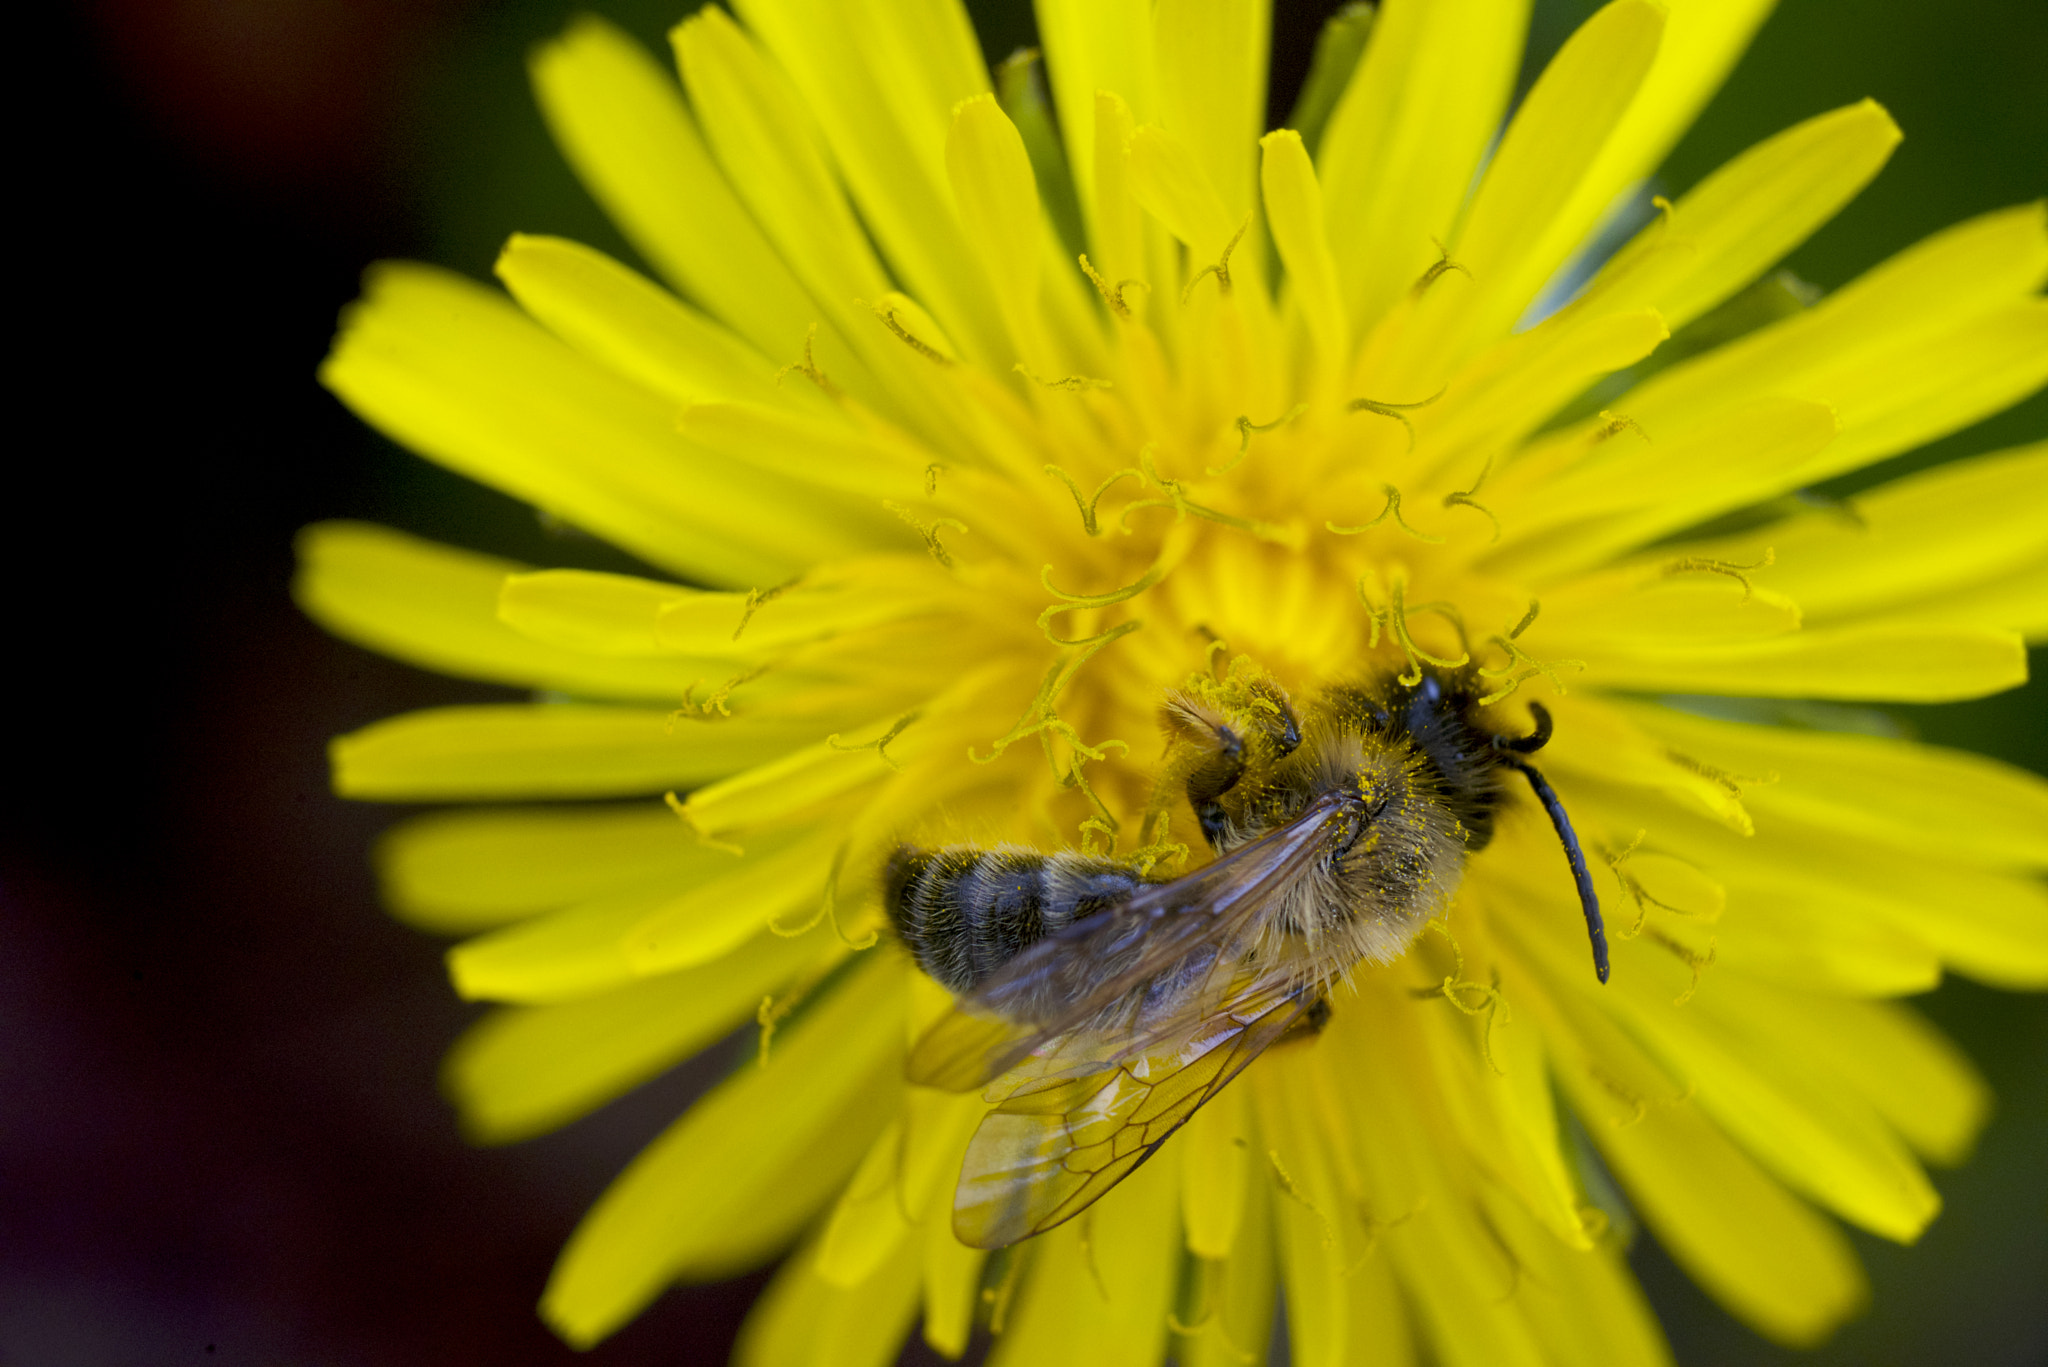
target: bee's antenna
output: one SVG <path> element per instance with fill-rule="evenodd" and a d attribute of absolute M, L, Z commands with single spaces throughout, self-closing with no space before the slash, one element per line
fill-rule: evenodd
<path fill-rule="evenodd" d="M 1536 769 L 1516 754 L 1502 754 L 1501 763 L 1524 774 L 1549 817 L 1564 848 L 1575 882 L 1586 921 L 1597 978 L 1604 984 L 1609 978 L 1608 946 L 1596 892 L 1579 842 L 1556 792 Z M 1538 721 L 1538 731 L 1532 736 L 1504 747 L 1512 751 L 1533 750 L 1549 737 L 1550 730 L 1548 713 L 1538 705 L 1531 704 Z"/>

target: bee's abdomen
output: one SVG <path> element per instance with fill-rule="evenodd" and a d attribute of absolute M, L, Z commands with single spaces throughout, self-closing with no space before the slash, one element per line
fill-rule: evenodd
<path fill-rule="evenodd" d="M 885 902 L 895 928 L 926 974 L 955 992 L 968 991 L 1028 946 L 1063 927 L 1130 896 L 1144 881 L 1134 870 L 1113 862 L 1069 852 L 1051 854 L 956 845 L 929 851 L 903 845 L 892 855 L 885 873 Z"/>

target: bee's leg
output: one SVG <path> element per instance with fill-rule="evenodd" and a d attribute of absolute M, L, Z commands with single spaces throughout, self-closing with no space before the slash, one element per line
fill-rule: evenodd
<path fill-rule="evenodd" d="M 1238 783 L 1245 767 L 1243 738 L 1229 725 L 1218 723 L 1212 733 L 1216 747 L 1190 771 L 1186 783 L 1188 801 L 1195 812 L 1205 839 L 1212 849 L 1218 849 L 1230 826 L 1230 820 L 1219 799 Z"/>
<path fill-rule="evenodd" d="M 1332 1010 L 1326 998 L 1319 997 L 1304 1010 L 1287 1029 L 1282 1038 L 1289 1041 L 1313 1038 L 1320 1034 L 1331 1018 Z"/>
<path fill-rule="evenodd" d="M 1205 839 L 1212 849 L 1220 849 L 1231 823 L 1219 800 L 1241 780 L 1247 763 L 1245 738 L 1221 712 L 1187 693 L 1169 693 L 1161 716 L 1170 734 L 1176 737 L 1178 756 L 1168 773 L 1184 774 L 1183 785 L 1186 798 L 1197 817 Z"/>
<path fill-rule="evenodd" d="M 1272 747 L 1274 759 L 1284 758 L 1300 746 L 1302 735 L 1300 726 L 1287 693 L 1276 683 L 1267 679 L 1256 681 L 1252 690 L 1257 704 L 1252 710 L 1250 716 Z"/>

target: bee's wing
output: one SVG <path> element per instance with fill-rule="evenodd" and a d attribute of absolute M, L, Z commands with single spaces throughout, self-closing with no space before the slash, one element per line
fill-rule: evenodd
<path fill-rule="evenodd" d="M 955 1197 L 953 1227 L 957 1238 L 973 1248 L 1000 1248 L 1049 1229 L 1081 1212 L 1153 1154 L 1168 1136 L 1299 1018 L 1313 995 L 1283 979 L 1254 986 L 1204 1020 L 1173 1049 L 1138 1056 L 1085 1076 L 1052 1081 L 1013 1095 L 985 1116 L 968 1147 Z"/>
<path fill-rule="evenodd" d="M 1290 823 L 1183 878 L 1143 887 L 1126 900 L 1054 933 L 1016 955 L 930 1029 L 913 1050 L 907 1071 L 912 1082 L 958 1092 L 981 1087 L 1038 1052 L 1046 1075 L 1084 1076 L 1116 1061 L 1194 1035 L 1245 983 L 1244 957 L 1291 891 L 1329 851 L 1335 831 L 1355 819 L 1355 795 L 1338 792 L 1320 795 Z"/>

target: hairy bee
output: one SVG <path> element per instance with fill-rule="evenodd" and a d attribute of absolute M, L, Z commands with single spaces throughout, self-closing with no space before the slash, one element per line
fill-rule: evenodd
<path fill-rule="evenodd" d="M 1532 702 L 1533 734 L 1505 737 L 1485 727 L 1471 675 L 1424 670 L 1412 685 L 1398 678 L 1328 689 L 1299 714 L 1280 687 L 1252 670 L 1170 694 L 1162 711 L 1170 742 L 1161 800 L 1184 794 L 1216 859 L 1183 877 L 1160 879 L 1138 864 L 1076 853 L 965 846 L 897 849 L 885 873 L 885 902 L 896 930 L 927 974 L 964 996 L 912 1051 L 912 1081 L 960 1091 L 996 1083 L 993 1108 L 970 1143 L 955 1201 L 954 1231 L 968 1245 L 999 1248 L 1068 1220 L 1121 1180 L 1257 1055 L 1301 1022 L 1320 1023 L 1328 990 L 1358 962 L 1397 959 L 1457 892 L 1467 855 L 1490 842 L 1508 771 L 1521 773 L 1555 827 L 1578 887 L 1599 979 L 1608 978 L 1607 948 L 1596 895 L 1576 836 L 1554 791 L 1527 758 L 1550 738 L 1550 715 Z"/>

